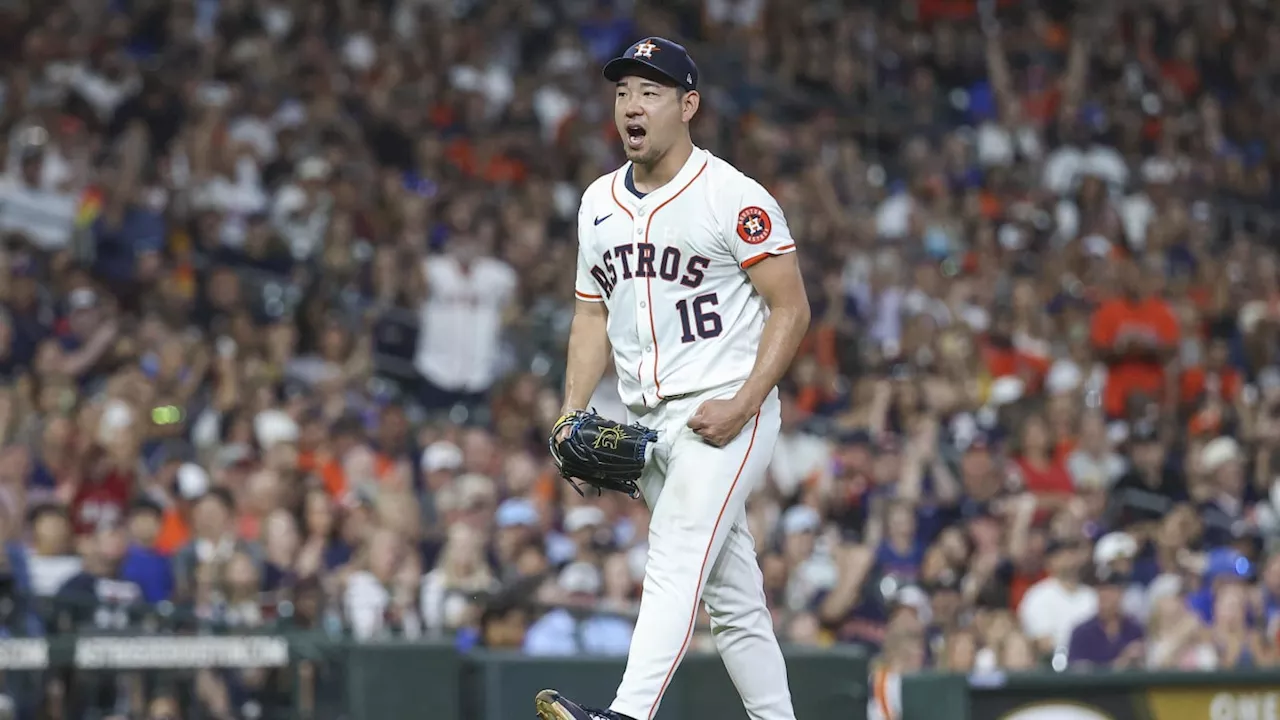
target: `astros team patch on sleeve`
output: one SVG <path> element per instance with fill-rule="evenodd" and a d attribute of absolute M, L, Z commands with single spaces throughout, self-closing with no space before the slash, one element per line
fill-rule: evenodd
<path fill-rule="evenodd" d="M 749 244 L 760 244 L 769 238 L 772 229 L 769 215 L 762 208 L 751 206 L 742 210 L 739 214 L 737 224 L 737 233 L 743 241 Z"/>

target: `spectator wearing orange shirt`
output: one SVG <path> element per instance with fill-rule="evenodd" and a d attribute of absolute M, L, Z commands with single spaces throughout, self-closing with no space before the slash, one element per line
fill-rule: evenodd
<path fill-rule="evenodd" d="M 1040 522 L 1048 519 L 1052 512 L 1064 506 L 1071 498 L 1074 490 L 1072 481 L 1064 465 L 1055 455 L 1048 426 L 1040 414 L 1031 414 L 1023 422 L 1018 440 L 1017 454 L 1014 461 L 1024 489 L 1036 496 L 1038 509 L 1036 520 Z"/>
<path fill-rule="evenodd" d="M 1167 399 L 1166 366 L 1173 357 L 1179 341 L 1179 328 L 1177 320 L 1169 304 L 1155 293 L 1152 286 L 1160 278 L 1145 274 L 1133 260 L 1121 260 L 1119 275 L 1120 294 L 1102 303 L 1092 317 L 1091 340 L 1099 356 L 1107 364 L 1108 376 L 1103 395 L 1103 406 L 1108 416 L 1114 418 L 1126 417 L 1134 400 L 1158 401 Z"/>
<path fill-rule="evenodd" d="M 190 520 L 193 504 L 209 490 L 211 483 L 210 475 L 199 464 L 187 462 L 178 467 L 174 479 L 175 495 L 163 509 L 157 538 L 154 543 L 156 550 L 165 555 L 172 555 L 189 542 L 191 538 L 191 525 Z"/>
<path fill-rule="evenodd" d="M 1006 309 L 1000 309 L 994 315 L 991 328 L 984 339 L 982 349 L 984 364 L 992 379 L 1012 376 L 1023 380 L 1028 392 L 1037 392 L 1041 386 L 1050 366 L 1049 359 L 1014 344 L 1014 318 L 1012 313 Z"/>
<path fill-rule="evenodd" d="M 1180 380 L 1180 402 L 1185 406 L 1195 406 L 1208 396 L 1213 396 L 1222 401 L 1230 403 L 1235 400 L 1243 385 L 1241 372 L 1229 365 L 1230 348 L 1227 337 L 1215 331 L 1210 340 L 1202 363 L 1183 368 Z"/>
<path fill-rule="evenodd" d="M 325 444 L 302 452 L 299 457 L 299 467 L 302 471 L 312 473 L 318 476 L 333 500 L 344 503 L 350 490 L 344 464 L 350 452 L 362 446 L 363 427 L 359 419 L 354 417 L 344 417 L 334 422 L 330 430 L 329 440 Z"/>

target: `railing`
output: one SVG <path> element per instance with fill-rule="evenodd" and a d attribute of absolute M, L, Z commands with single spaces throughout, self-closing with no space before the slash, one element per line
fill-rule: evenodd
<path fill-rule="evenodd" d="M 90 636 L 0 640 L 0 672 L 4 677 L 3 689 L 18 705 L 20 717 L 47 716 L 48 707 L 67 709 L 54 717 L 102 719 L 117 714 L 129 698 L 111 698 L 140 689 L 145 701 L 162 694 L 175 698 L 187 720 L 217 717 L 207 703 L 210 682 L 229 688 L 232 716 L 271 720 L 325 720 L 424 716 L 436 720 L 506 720 L 531 716 L 533 694 L 545 687 L 555 687 L 586 702 L 607 705 L 622 673 L 624 658 L 535 658 L 512 652 L 484 651 L 461 654 L 448 644 L 402 641 L 356 643 L 315 634 L 297 633 L 272 635 L 194 636 Z M 865 719 L 867 663 L 864 654 L 850 650 L 793 650 L 788 653 L 788 668 L 799 720 Z M 688 656 L 664 698 L 662 720 L 748 720 L 719 656 L 702 653 Z M 240 684 L 267 689 L 246 693 Z"/>
<path fill-rule="evenodd" d="M 902 720 L 1271 720 L 1280 716 L 1280 668 L 1216 672 L 1129 672 L 1102 670 L 1087 672 L 1000 674 L 973 676 L 927 673 L 902 679 Z"/>

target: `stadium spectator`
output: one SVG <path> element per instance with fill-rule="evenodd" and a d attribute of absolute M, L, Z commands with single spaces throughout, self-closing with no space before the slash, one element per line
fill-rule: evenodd
<path fill-rule="evenodd" d="M 1118 668 L 1141 667 L 1146 659 L 1143 641 L 1143 631 L 1136 621 L 1125 614 L 1122 605 L 1129 578 L 1118 571 L 1103 567 L 1092 579 L 1097 598 L 1097 614 L 1072 630 L 1067 652 L 1068 662 L 1074 666 L 1100 665 Z"/>
<path fill-rule="evenodd" d="M 1067 648 L 1074 630 L 1095 615 L 1098 609 L 1098 596 L 1095 590 L 1083 584 L 1082 571 L 1087 561 L 1082 547 L 1083 539 L 1054 540 L 1045 548 L 1046 566 L 1048 576 L 1032 585 L 1027 591 L 1018 607 L 1018 615 L 1023 631 L 1036 645 L 1039 652 L 1052 652 Z"/>

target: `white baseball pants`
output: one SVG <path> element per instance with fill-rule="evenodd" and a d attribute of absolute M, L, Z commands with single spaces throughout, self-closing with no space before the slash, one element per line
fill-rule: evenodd
<path fill-rule="evenodd" d="M 611 710 L 639 720 L 652 720 L 693 635 L 700 601 L 705 603 L 711 622 L 715 644 L 751 720 L 794 720 L 786 669 L 763 591 L 763 581 L 745 515 L 746 498 L 764 478 L 780 428 L 780 403 L 775 389 L 740 435 L 721 449 L 705 443 L 685 424 L 704 400 L 732 396 L 732 391 L 689 396 L 667 401 L 649 413 L 632 418 L 659 432 L 658 443 L 639 483 L 651 512 L 648 553 L 642 598 L 625 672 Z"/>

